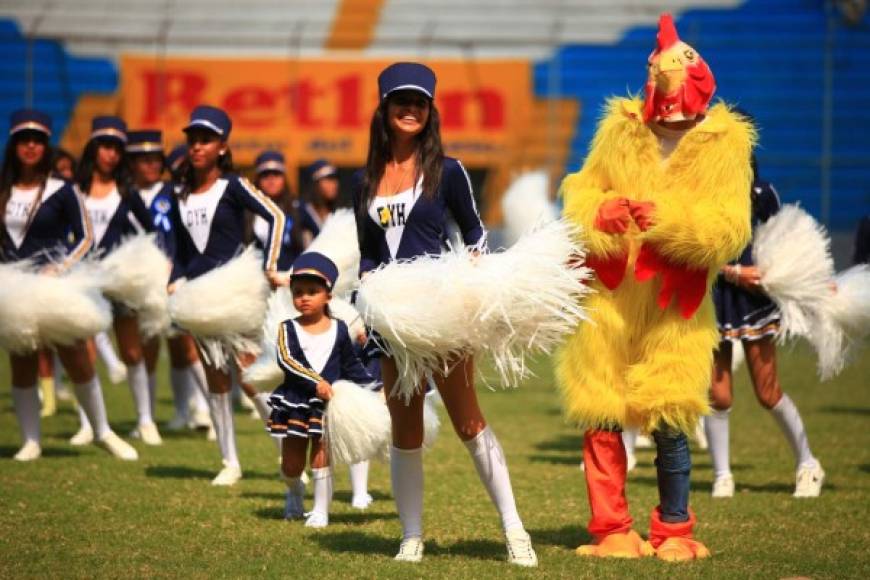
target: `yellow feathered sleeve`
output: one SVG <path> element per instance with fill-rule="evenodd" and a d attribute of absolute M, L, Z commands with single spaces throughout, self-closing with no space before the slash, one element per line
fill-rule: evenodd
<path fill-rule="evenodd" d="M 750 191 L 752 175 L 750 161 L 751 150 L 755 140 L 755 130 L 746 119 L 732 112 L 722 103 L 712 108 L 705 122 L 683 137 L 672 157 L 668 170 L 683 176 L 675 191 L 662 191 L 654 216 L 656 222 L 643 236 L 659 253 L 675 263 L 691 267 L 718 269 L 730 260 L 738 256 L 750 241 L 751 231 L 751 210 Z"/>

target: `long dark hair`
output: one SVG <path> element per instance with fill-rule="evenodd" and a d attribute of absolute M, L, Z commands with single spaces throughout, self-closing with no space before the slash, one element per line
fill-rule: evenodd
<path fill-rule="evenodd" d="M 389 97 L 382 100 L 374 113 L 371 121 L 369 146 L 366 166 L 363 178 L 362 199 L 359 207 L 361 212 L 365 214 L 372 199 L 376 196 L 378 186 L 384 174 L 387 162 L 392 158 L 392 132 L 388 125 L 387 109 L 390 101 Z M 422 174 L 423 180 L 423 196 L 433 197 L 440 186 L 444 154 L 440 132 L 440 115 L 433 101 L 430 101 L 430 111 L 427 124 L 416 138 L 418 145 L 416 151 L 416 173 L 414 177 L 414 184 Z"/>
<path fill-rule="evenodd" d="M 119 147 L 121 154 L 119 161 L 112 173 L 118 191 L 122 198 L 126 198 L 131 190 L 131 178 L 127 161 L 125 157 L 123 144 L 113 140 L 96 138 L 90 140 L 83 151 L 81 159 L 75 173 L 74 180 L 83 194 L 88 196 L 93 180 L 93 174 L 96 169 L 96 159 L 98 147 L 102 144 L 113 143 Z"/>
<path fill-rule="evenodd" d="M 0 170 L 0 234 L 5 235 L 6 230 L 5 223 L 6 207 L 11 195 L 12 186 L 20 179 L 22 171 L 22 165 L 16 153 L 16 148 L 19 141 L 24 132 L 13 135 L 6 145 L 2 166 Z M 36 168 L 36 172 L 43 184 L 28 218 L 28 223 L 37 210 L 44 190 L 45 182 L 50 175 L 52 168 L 52 149 L 47 135 L 44 139 L 45 151 Z"/>
<path fill-rule="evenodd" d="M 180 175 L 179 184 L 181 186 L 178 192 L 178 197 L 183 200 L 187 199 L 196 184 L 195 170 L 190 161 L 188 156 L 183 162 L 178 171 Z M 222 174 L 231 173 L 234 169 L 231 150 L 227 147 L 226 152 L 218 157 L 217 166 Z"/>

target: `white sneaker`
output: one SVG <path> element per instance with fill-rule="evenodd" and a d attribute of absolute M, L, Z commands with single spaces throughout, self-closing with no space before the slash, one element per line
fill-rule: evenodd
<path fill-rule="evenodd" d="M 223 463 L 224 467 L 212 481 L 210 485 L 217 486 L 231 486 L 237 483 L 242 477 L 242 472 L 239 465 L 231 465 L 224 461 Z"/>
<path fill-rule="evenodd" d="M 81 426 L 78 432 L 71 437 L 69 443 L 73 446 L 83 446 L 91 444 L 94 440 L 94 434 L 90 426 Z"/>
<path fill-rule="evenodd" d="M 119 384 L 127 379 L 127 369 L 125 365 L 119 363 L 119 365 L 110 367 L 108 371 L 110 382 L 113 384 Z"/>
<path fill-rule="evenodd" d="M 190 426 L 195 429 L 208 429 L 212 427 L 212 421 L 208 409 L 199 409 L 193 411 L 190 421 Z"/>
<path fill-rule="evenodd" d="M 653 440 L 649 436 L 639 433 L 636 438 L 635 445 L 635 449 L 650 449 L 655 447 Z"/>
<path fill-rule="evenodd" d="M 324 528 L 328 526 L 328 514 L 324 514 L 319 512 L 310 512 L 307 516 L 304 526 L 312 528 Z"/>
<path fill-rule="evenodd" d="M 152 422 L 148 423 L 140 424 L 137 429 L 139 435 L 144 443 L 148 445 L 157 446 L 162 444 L 162 439 L 155 423 Z"/>
<path fill-rule="evenodd" d="M 366 493 L 360 497 L 354 496 L 351 502 L 351 506 L 356 509 L 363 510 L 367 509 L 373 501 L 373 498 L 370 494 Z"/>
<path fill-rule="evenodd" d="M 530 535 L 522 528 L 514 528 L 506 532 L 507 560 L 510 564 L 526 567 L 537 567 L 538 563 L 537 557 L 532 545 Z"/>
<path fill-rule="evenodd" d="M 14 460 L 24 462 L 36 460 L 41 456 L 41 446 L 37 441 L 27 440 L 13 458 Z"/>
<path fill-rule="evenodd" d="M 113 432 L 109 431 L 102 439 L 96 441 L 96 444 L 108 451 L 117 458 L 127 461 L 134 461 L 138 460 L 138 452 L 130 445 L 124 441 Z"/>
<path fill-rule="evenodd" d="M 733 497 L 735 490 L 735 485 L 733 475 L 729 473 L 715 478 L 713 483 L 711 495 L 714 498 L 729 498 Z"/>
<path fill-rule="evenodd" d="M 798 498 L 818 497 L 820 495 L 822 486 L 825 478 L 825 473 L 818 461 L 815 465 L 799 467 L 796 478 L 796 488 L 793 497 Z"/>
<path fill-rule="evenodd" d="M 424 549 L 423 538 L 415 537 L 403 539 L 400 545 L 399 551 L 394 559 L 398 561 L 417 563 L 422 561 Z"/>

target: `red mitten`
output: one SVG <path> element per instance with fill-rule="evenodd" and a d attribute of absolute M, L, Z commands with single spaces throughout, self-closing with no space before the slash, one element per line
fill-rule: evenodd
<path fill-rule="evenodd" d="M 632 218 L 638 226 L 641 231 L 646 231 L 655 223 L 654 216 L 656 206 L 654 202 L 638 202 L 632 201 L 629 205 L 629 211 Z"/>
<path fill-rule="evenodd" d="M 611 234 L 622 234 L 626 232 L 631 221 L 630 206 L 628 198 L 616 198 L 604 202 L 599 206 L 594 225 L 595 228 L 603 232 Z"/>

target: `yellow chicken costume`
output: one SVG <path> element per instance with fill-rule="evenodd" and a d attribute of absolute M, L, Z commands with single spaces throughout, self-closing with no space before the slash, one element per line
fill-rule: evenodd
<path fill-rule="evenodd" d="M 561 189 L 567 217 L 582 226 L 588 265 L 599 274 L 586 306 L 593 319 L 568 339 L 557 360 L 557 375 L 568 417 L 589 429 L 584 440 L 585 471 L 592 516 L 589 525 L 595 544 L 578 548 L 579 555 L 633 557 L 655 554 L 665 560 L 687 560 L 710 555 L 704 545 L 692 539 L 694 515 L 688 507 L 689 457 L 685 434 L 707 410 L 713 351 L 718 340 L 710 288 L 719 268 L 740 254 L 750 239 L 750 156 L 755 134 L 749 122 L 720 103 L 706 110 L 716 85 L 708 67 L 694 49 L 679 40 L 670 15 L 661 16 L 657 48 L 650 57 L 646 99 L 611 98 L 582 170 L 565 178 Z M 638 427 L 653 434 L 657 444 L 660 506 L 653 510 L 649 543 L 633 531 L 624 492 L 626 467 L 625 451 L 619 431 L 623 427 Z"/>

